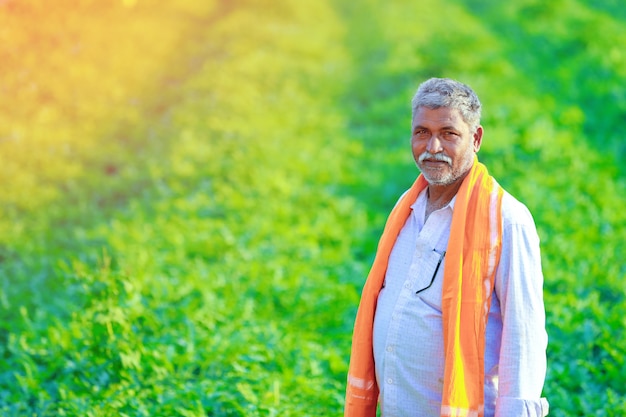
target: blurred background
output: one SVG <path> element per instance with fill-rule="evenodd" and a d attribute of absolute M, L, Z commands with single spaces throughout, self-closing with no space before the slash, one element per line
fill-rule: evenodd
<path fill-rule="evenodd" d="M 626 270 L 625 255 L 626 129 L 626 9 L 616 0 L 495 1 L 455 0 L 392 1 L 195 0 L 0 0 L 0 413 L 4 416 L 341 416 L 353 321 L 360 293 L 389 209 L 418 174 L 409 149 L 410 100 L 419 83 L 432 76 L 455 78 L 472 86 L 483 102 L 484 141 L 479 157 L 504 187 L 530 208 L 542 240 L 550 365 L 544 391 L 551 403 L 551 416 L 626 416 Z"/>

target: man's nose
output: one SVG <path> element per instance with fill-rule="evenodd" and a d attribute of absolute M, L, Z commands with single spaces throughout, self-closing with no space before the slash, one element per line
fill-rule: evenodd
<path fill-rule="evenodd" d="M 441 140 L 435 135 L 432 135 L 429 139 L 427 145 L 427 151 L 432 154 L 435 154 L 443 151 L 442 144 Z"/>

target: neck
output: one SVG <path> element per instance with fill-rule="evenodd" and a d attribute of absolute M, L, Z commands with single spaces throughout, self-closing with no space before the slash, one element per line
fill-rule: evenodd
<path fill-rule="evenodd" d="M 444 186 L 429 184 L 427 191 L 428 198 L 428 202 L 435 204 L 440 203 L 444 205 L 448 203 L 456 194 L 460 186 L 460 182 L 450 185 Z"/>
<path fill-rule="evenodd" d="M 453 184 L 443 185 L 429 184 L 427 188 L 427 196 L 428 196 L 426 208 L 425 219 L 427 219 L 431 213 L 444 207 L 452 200 L 458 191 L 467 173 L 465 175 L 457 180 Z"/>

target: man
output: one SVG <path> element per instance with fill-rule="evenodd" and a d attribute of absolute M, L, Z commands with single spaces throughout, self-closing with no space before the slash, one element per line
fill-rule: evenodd
<path fill-rule="evenodd" d="M 451 416 L 541 417 L 548 413 L 548 402 L 540 397 L 545 377 L 547 340 L 538 235 L 531 215 L 525 206 L 501 188 L 477 159 L 484 134 L 480 123 L 481 105 L 477 96 L 468 86 L 452 80 L 433 78 L 420 85 L 412 101 L 412 152 L 421 174 L 411 188 L 401 197 L 389 217 L 379 244 L 375 260 L 363 290 L 355 324 L 346 399 L 345 416 L 375 416 L 378 405 L 383 417 L 406 416 L 420 417 Z"/>

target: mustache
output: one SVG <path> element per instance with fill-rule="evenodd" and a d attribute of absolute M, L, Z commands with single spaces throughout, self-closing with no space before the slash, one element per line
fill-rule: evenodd
<path fill-rule="evenodd" d="M 421 163 L 426 159 L 428 159 L 445 162 L 451 165 L 452 161 L 450 157 L 441 153 L 431 154 L 430 152 L 426 151 L 419 155 L 418 162 Z"/>

